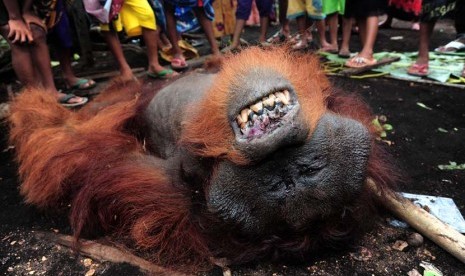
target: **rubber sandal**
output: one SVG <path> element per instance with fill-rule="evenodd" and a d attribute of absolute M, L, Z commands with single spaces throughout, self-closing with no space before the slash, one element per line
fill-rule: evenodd
<path fill-rule="evenodd" d="M 79 97 L 73 94 L 66 94 L 58 98 L 58 103 L 66 107 L 74 107 L 81 106 L 87 103 L 88 102 L 88 98 L 86 97 Z M 74 98 L 80 98 L 83 100 L 80 102 L 74 103 L 70 103 L 69 101 Z"/>
<path fill-rule="evenodd" d="M 178 73 L 177 73 L 171 69 L 165 69 L 159 72 L 151 72 L 147 71 L 147 76 L 154 79 L 169 79 L 174 77 L 178 75 Z"/>
<path fill-rule="evenodd" d="M 454 53 L 465 49 L 465 43 L 463 43 L 458 39 L 453 41 L 452 41 L 443 46 L 441 46 L 437 48 L 434 50 L 435 52 L 444 53 Z"/>
<path fill-rule="evenodd" d="M 95 87 L 96 85 L 95 81 L 94 81 L 91 79 L 79 78 L 74 84 L 70 85 L 67 86 L 67 89 L 82 90 L 87 90 Z"/>
<path fill-rule="evenodd" d="M 355 56 L 345 62 L 345 66 L 351 68 L 361 68 L 373 65 L 377 63 L 376 59 L 372 58 L 370 59 L 363 57 L 359 56 Z"/>
<path fill-rule="evenodd" d="M 349 52 L 341 51 L 338 53 L 338 57 L 343 58 L 349 58 L 351 57 L 351 53 Z"/>
<path fill-rule="evenodd" d="M 322 52 L 333 54 L 337 54 L 338 53 L 338 49 L 337 48 L 323 47 L 321 48 L 317 51 Z"/>
<path fill-rule="evenodd" d="M 302 50 L 308 48 L 309 44 L 309 40 L 308 42 L 307 39 L 301 37 L 297 37 L 296 40 L 296 42 L 292 47 L 293 50 Z"/>
<path fill-rule="evenodd" d="M 182 70 L 188 68 L 188 64 L 186 62 L 184 58 L 180 57 L 174 57 L 171 61 L 171 68 L 175 70 Z"/>
<path fill-rule="evenodd" d="M 413 76 L 424 77 L 428 75 L 428 64 L 420 64 L 414 63 L 408 68 L 407 72 L 408 74 Z"/>
<path fill-rule="evenodd" d="M 277 32 L 272 36 L 265 41 L 272 44 L 277 44 L 285 42 L 286 40 L 290 38 L 290 36 L 286 36 L 286 35 L 282 33 L 282 30 L 280 30 Z"/>

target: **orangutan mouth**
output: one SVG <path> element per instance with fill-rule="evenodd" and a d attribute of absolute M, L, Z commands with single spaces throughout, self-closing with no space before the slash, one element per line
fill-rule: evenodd
<path fill-rule="evenodd" d="M 243 138 L 249 139 L 259 137 L 266 133 L 268 133 L 279 127 L 282 117 L 286 115 L 294 106 L 290 92 L 286 89 L 269 94 L 259 101 L 251 105 L 247 108 L 242 109 L 240 113 L 236 117 L 236 121 L 238 128 L 239 128 Z"/>

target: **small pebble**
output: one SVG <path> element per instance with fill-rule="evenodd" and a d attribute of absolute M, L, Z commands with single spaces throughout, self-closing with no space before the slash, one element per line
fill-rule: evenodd
<path fill-rule="evenodd" d="M 423 236 L 421 234 L 417 233 L 413 233 L 408 237 L 407 242 L 408 244 L 413 247 L 418 247 L 423 244 L 424 240 Z"/>

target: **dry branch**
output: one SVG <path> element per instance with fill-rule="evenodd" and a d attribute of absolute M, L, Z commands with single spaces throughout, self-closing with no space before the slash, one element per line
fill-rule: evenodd
<path fill-rule="evenodd" d="M 114 263 L 127 263 L 140 268 L 142 270 L 150 274 L 156 275 L 177 276 L 181 276 L 186 275 L 154 264 L 146 260 L 117 248 L 92 241 L 80 239 L 78 250 L 80 254 L 84 255 L 96 260 L 113 262 Z M 75 239 L 71 236 L 66 235 L 42 232 L 35 234 L 40 238 L 45 238 L 53 242 L 70 248 L 74 248 L 74 243 Z"/>
<path fill-rule="evenodd" d="M 406 222 L 425 236 L 442 248 L 454 256 L 462 262 L 465 263 L 465 236 L 460 233 L 450 226 L 444 223 L 423 209 L 414 204 L 409 200 L 398 194 L 381 193 L 372 179 L 368 178 L 366 182 L 367 186 L 372 190 L 381 204 L 383 205 L 395 215 Z"/>

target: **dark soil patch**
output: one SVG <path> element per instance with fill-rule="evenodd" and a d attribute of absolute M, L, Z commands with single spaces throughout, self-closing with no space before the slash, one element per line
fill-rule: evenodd
<path fill-rule="evenodd" d="M 465 171 L 440 171 L 437 165 L 454 161 L 460 164 L 465 162 L 465 90 L 435 85 L 424 85 L 388 79 L 374 79 L 356 80 L 337 77 L 330 78 L 335 86 L 358 93 L 363 96 L 376 114 L 385 115 L 394 128 L 393 132 L 389 133 L 387 139 L 394 143 L 390 146 L 386 145 L 400 167 L 409 178 L 401 187 L 402 191 L 421 194 L 450 197 L 454 199 L 462 214 L 465 214 Z M 17 167 L 13 159 L 14 150 L 8 147 L 6 125 L 0 125 L 0 275 L 81 275 L 95 271 L 95 275 L 142 275 L 137 268 L 125 265 L 85 260 L 85 257 L 76 255 L 69 249 L 36 238 L 35 233 L 39 231 L 52 231 L 70 234 L 66 215 L 40 211 L 24 204 L 18 190 Z M 465 265 L 426 239 L 419 247 L 408 247 L 401 252 L 392 248 L 397 240 L 405 240 L 414 230 L 391 227 L 384 218 L 378 221 L 377 226 L 360 241 L 358 247 L 344 252 L 323 252 L 318 256 L 300 264 L 286 263 L 269 263 L 265 262 L 231 268 L 233 275 L 405 275 L 413 269 L 421 270 L 420 261 L 431 262 L 442 271 L 444 275 L 465 275 Z M 381 30 L 376 50 L 415 51 L 417 42 L 417 33 L 406 29 Z M 451 21 L 443 21 L 438 27 L 433 37 L 431 49 L 452 39 L 454 35 Z M 246 33 L 246 38 L 257 35 L 257 29 L 249 28 Z M 222 275 L 222 270 L 217 268 L 205 275 Z M 391 41 L 390 36 L 404 36 L 402 41 Z M 352 49 L 358 49 L 358 37 L 354 37 Z M 422 103 L 432 110 L 420 107 L 417 103 Z M 447 133 L 438 130 L 439 128 L 446 129 Z M 397 28 L 407 25 L 397 24 Z M 7 80 L 5 76 L 1 76 L 3 81 Z"/>

